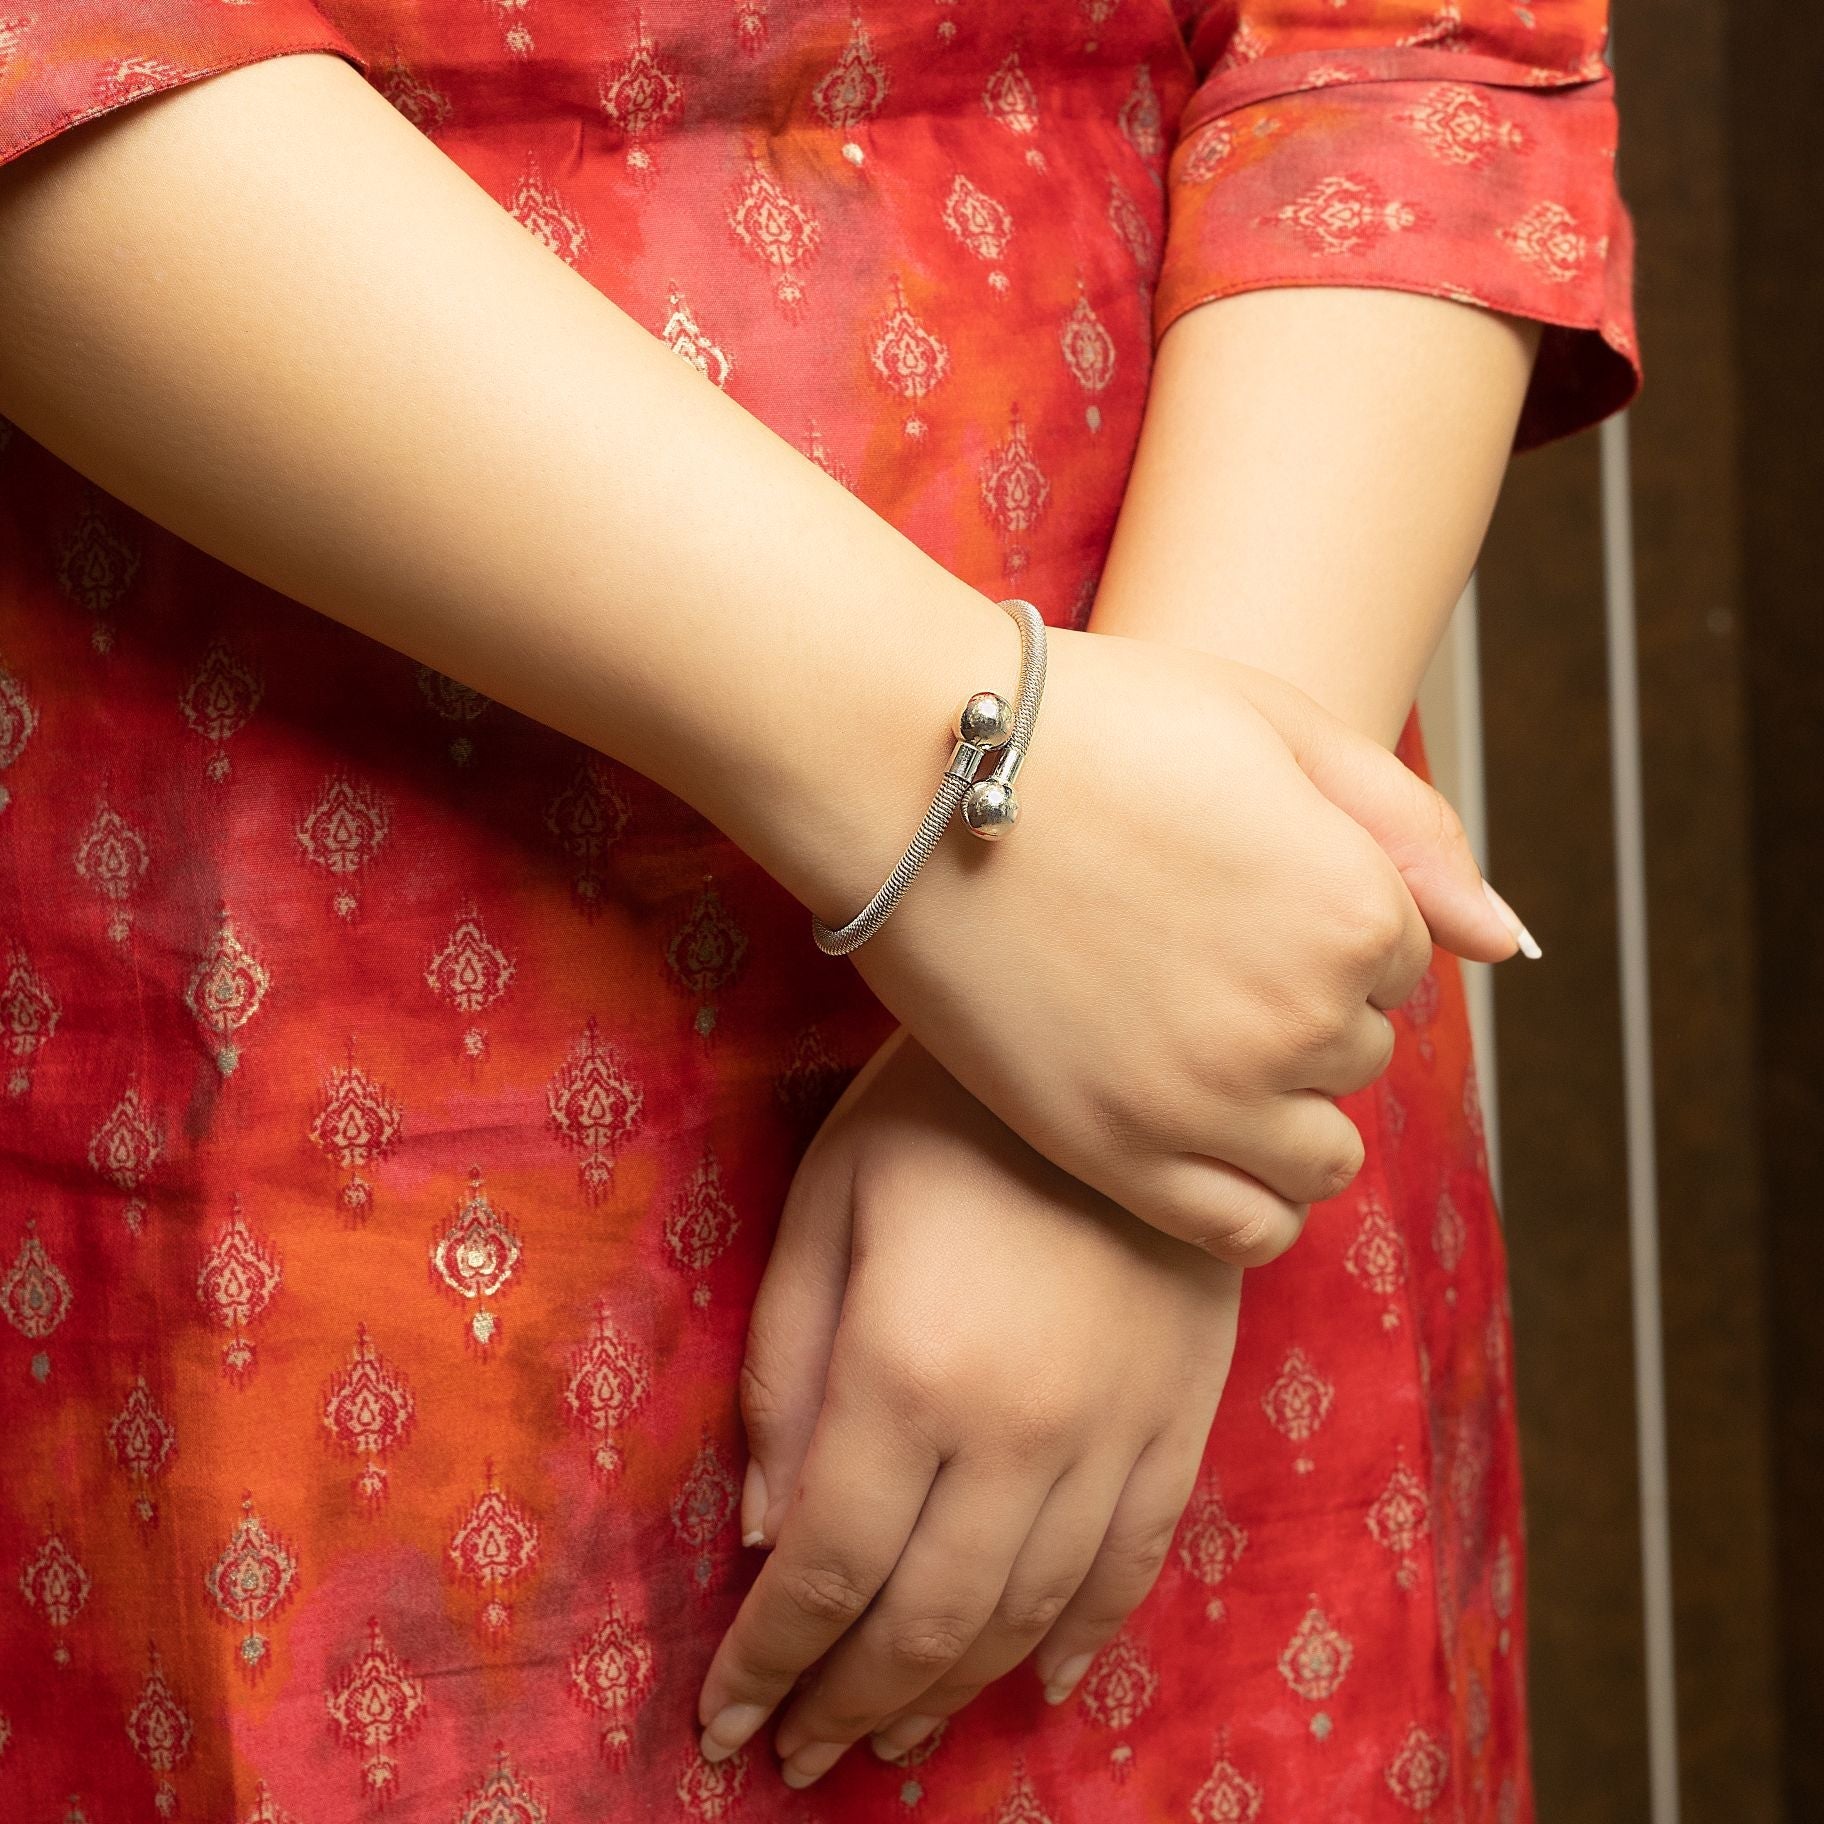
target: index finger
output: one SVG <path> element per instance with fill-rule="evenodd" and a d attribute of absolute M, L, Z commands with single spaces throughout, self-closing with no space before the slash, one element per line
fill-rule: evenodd
<path fill-rule="evenodd" d="M 797 1681 L 866 1610 L 900 1559 L 940 1465 L 939 1454 L 926 1440 L 896 1428 L 880 1407 L 830 1400 L 823 1409 L 806 1459 L 799 1491 L 780 1528 L 778 1541 L 718 1648 L 698 1702 L 704 1758 L 720 1762 L 743 1746 Z"/>

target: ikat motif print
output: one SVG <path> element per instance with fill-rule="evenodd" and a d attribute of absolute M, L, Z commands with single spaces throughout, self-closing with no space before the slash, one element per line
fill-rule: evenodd
<path fill-rule="evenodd" d="M 849 966 L 816 955 L 798 907 L 701 819 L 646 780 L 251 583 L 152 525 L 0 422 L 0 1815 L 78 1824 L 179 1817 L 219 1824 L 557 1824 L 582 1818 L 744 1824 L 1260 1824 L 1302 1818 L 1525 1824 L 1524 1577 L 1503 1271 L 1457 975 L 1444 963 L 1403 1012 L 1396 1068 L 1357 1104 L 1370 1165 L 1285 1261 L 1250 1277 L 1232 1382 L 1162 1581 L 1061 1712 L 1016 1674 L 894 1767 L 858 1753 L 809 1794 L 787 1794 L 760 1748 L 710 1768 L 693 1746 L 696 1684 L 755 1567 L 735 1536 L 743 1449 L 734 1397 L 746 1318 L 794 1159 L 889 1024 Z M 1628 221 L 1617 194 L 1601 0 L 1070 0 L 1039 10 L 988 0 L 849 6 L 779 0 L 15 0 L 0 10 L 0 158 L 160 91 L 273 55 L 340 55 L 548 248 L 954 571 L 990 594 L 1026 593 L 1060 626 L 1086 619 L 1138 432 L 1154 340 L 1189 308 L 1245 288 L 1310 283 L 1405 287 L 1532 316 L 1549 325 L 1520 440 L 1562 436 L 1619 406 L 1635 386 Z"/>

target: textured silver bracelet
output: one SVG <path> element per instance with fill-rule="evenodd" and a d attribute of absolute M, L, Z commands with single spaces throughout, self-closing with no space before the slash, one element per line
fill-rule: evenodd
<path fill-rule="evenodd" d="M 993 691 L 977 691 L 964 702 L 953 723 L 954 747 L 928 811 L 897 865 L 871 900 L 849 923 L 834 929 L 813 916 L 813 934 L 818 947 L 829 956 L 852 953 L 879 930 L 918 871 L 936 847 L 959 804 L 968 829 L 985 840 L 999 840 L 1013 828 L 1020 810 L 1014 783 L 1030 745 L 1045 681 L 1047 628 L 1036 607 L 1022 599 L 1009 599 L 998 604 L 1017 622 L 1020 634 L 1020 671 L 1014 705 Z M 979 779 L 975 772 L 984 754 L 996 753 L 993 765 Z"/>

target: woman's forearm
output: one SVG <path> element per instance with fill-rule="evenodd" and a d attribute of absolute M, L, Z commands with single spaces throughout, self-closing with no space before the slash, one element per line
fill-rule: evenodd
<path fill-rule="evenodd" d="M 0 409 L 36 439 L 155 521 L 259 580 L 621 759 L 694 803 L 826 918 L 844 917 L 871 892 L 881 838 L 931 791 L 931 707 L 1016 673 L 1014 625 L 713 386 L 532 237 L 339 58 L 310 54 L 271 59 L 142 102 L 24 159 L 0 176 Z M 837 783 L 827 738 L 853 728 L 879 734 L 864 762 Z"/>
<path fill-rule="evenodd" d="M 1202 648 L 1280 674 L 1340 716 L 1390 745 L 1397 738 L 1420 678 L 1473 566 L 1500 486 L 1537 344 L 1537 326 L 1437 298 L 1369 288 L 1284 288 L 1247 293 L 1190 310 L 1165 333 L 1149 396 L 1145 429 L 1090 625 L 1095 629 Z"/>

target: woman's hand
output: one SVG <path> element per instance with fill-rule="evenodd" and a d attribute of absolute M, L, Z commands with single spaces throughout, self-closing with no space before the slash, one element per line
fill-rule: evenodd
<path fill-rule="evenodd" d="M 902 1032 L 871 1059 L 837 1105 L 798 1169 L 753 1318 L 741 1391 L 752 1456 L 741 1512 L 745 1537 L 777 1542 L 717 1654 L 699 1700 L 706 1756 L 726 1759 L 786 1702 L 776 1739 L 789 1785 L 806 1786 L 870 1732 L 882 1753 L 901 1752 L 1032 1652 L 1050 1698 L 1061 1701 L 1153 1583 L 1193 1485 L 1232 1351 L 1240 1273 L 1144 1225 L 1032 1152 Z"/>
<path fill-rule="evenodd" d="M 1412 992 L 1439 941 L 1466 956 L 1495 961 L 1514 953 L 1513 926 L 1487 895 L 1454 812 L 1390 754 L 1268 675 L 1200 653 L 1106 635 L 1057 632 L 1035 742 L 1018 785 L 1024 806 L 1017 831 L 992 849 L 955 834 L 941 845 L 890 920 L 854 960 L 878 996 L 967 1089 L 1049 1159 L 1153 1225 L 1241 1265 L 1270 1259 L 1294 1240 L 1308 1204 L 1342 1191 L 1362 1164 L 1362 1140 L 1332 1100 L 1374 1080 L 1391 1059 L 1392 1030 L 1383 1013 Z"/>

